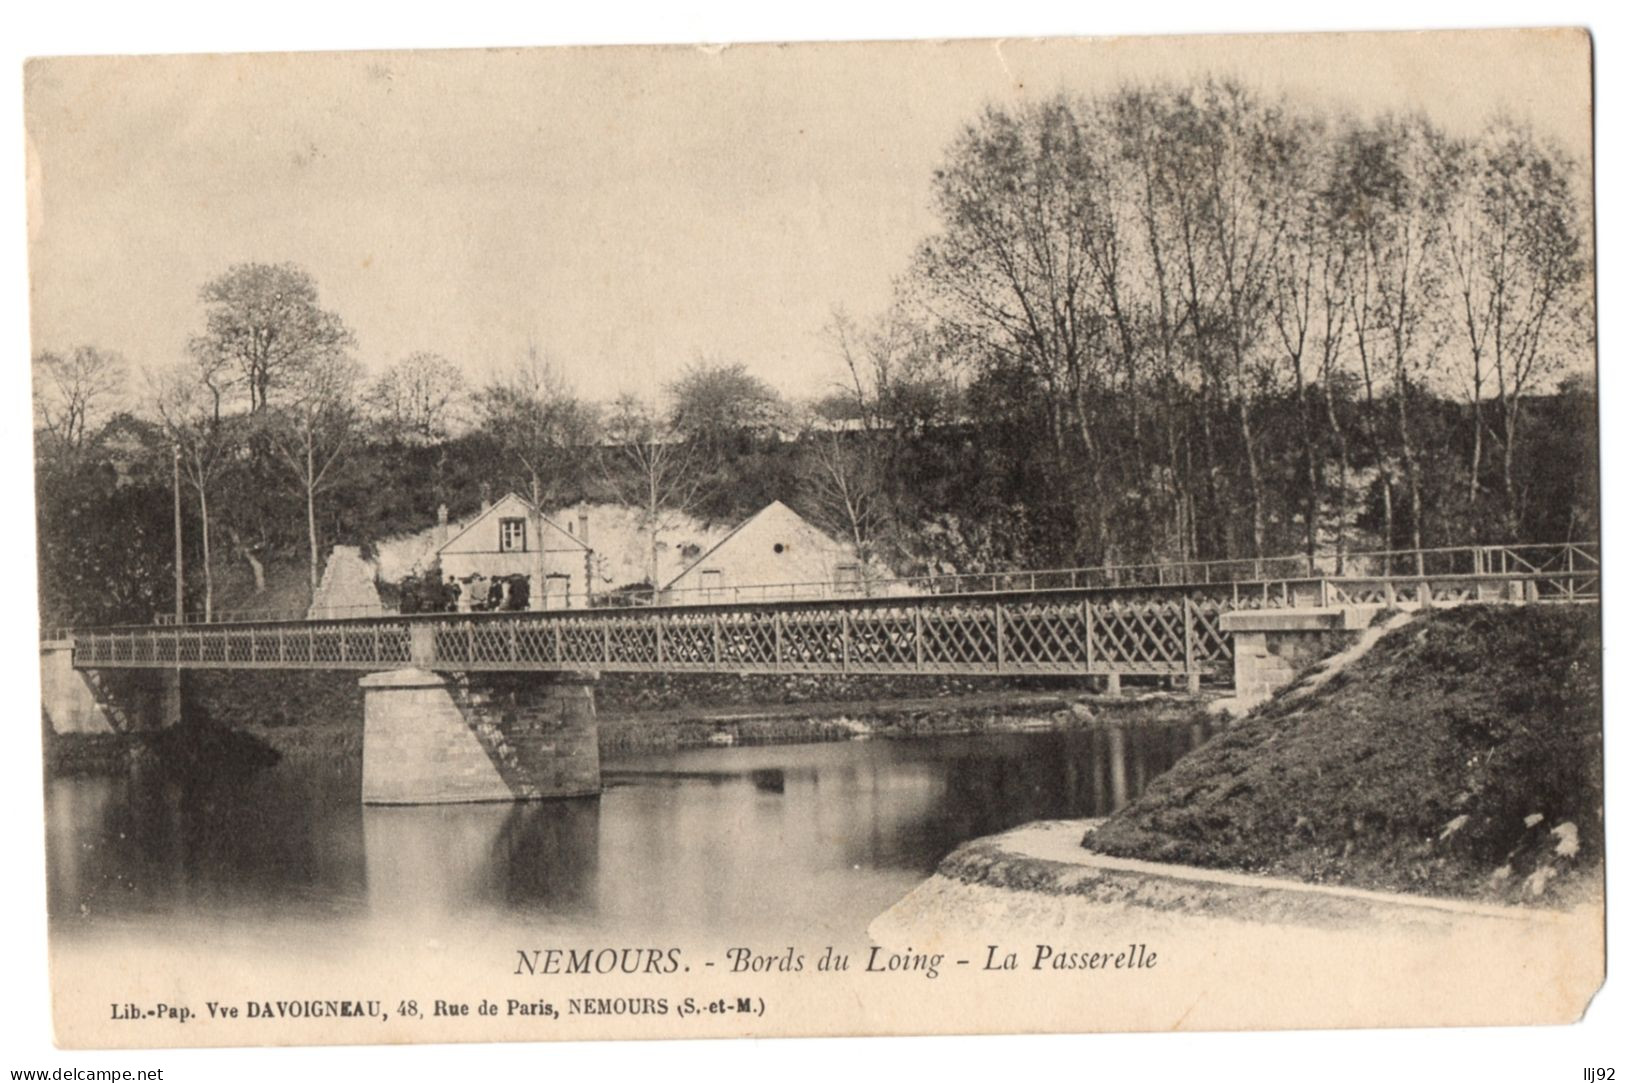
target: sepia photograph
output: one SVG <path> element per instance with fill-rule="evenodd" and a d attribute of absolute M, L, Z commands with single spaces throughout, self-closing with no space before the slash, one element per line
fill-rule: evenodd
<path fill-rule="evenodd" d="M 23 67 L 28 325 L 33 547 L 13 576 L 38 605 L 39 746 L 23 750 L 43 816 L 42 888 L 52 1040 L 62 1050 L 1579 1024 L 1605 979 L 1602 519 L 1591 34 L 1563 28 L 40 56 Z"/>

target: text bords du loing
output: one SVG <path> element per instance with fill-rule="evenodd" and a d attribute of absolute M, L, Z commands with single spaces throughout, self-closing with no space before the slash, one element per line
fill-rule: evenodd
<path fill-rule="evenodd" d="M 677 948 L 623 947 L 570 948 L 554 947 L 516 950 L 515 976 L 576 976 L 607 975 L 656 976 L 705 971 L 728 974 L 825 973 L 918 974 L 931 980 L 950 969 L 1005 972 L 1022 970 L 1061 971 L 1149 970 L 1156 966 L 1158 955 L 1141 942 L 1113 948 L 1075 949 L 1040 943 L 1013 948 L 994 944 L 960 958 L 947 952 L 916 952 L 911 946 L 897 951 L 873 945 L 855 952 L 843 952 L 830 945 L 808 951 L 793 946 L 767 951 L 744 947 L 727 948 L 720 959 L 705 959 Z"/>

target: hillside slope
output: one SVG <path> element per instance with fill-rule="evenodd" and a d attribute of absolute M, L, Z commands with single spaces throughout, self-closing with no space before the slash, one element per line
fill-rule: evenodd
<path fill-rule="evenodd" d="M 1431 612 L 1387 634 L 1371 651 L 1312 694 L 1288 704 L 1272 702 L 1190 754 L 1084 841 L 1093 849 L 1111 855 L 1277 874 L 1307 880 L 1503 901 L 1564 902 L 1589 881 L 1602 860 L 1601 644 L 1598 608 L 1591 606 L 1465 606 Z"/>

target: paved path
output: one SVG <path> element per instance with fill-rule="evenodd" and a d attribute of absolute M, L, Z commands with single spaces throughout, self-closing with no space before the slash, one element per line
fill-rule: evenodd
<path fill-rule="evenodd" d="M 1010 978 L 1030 993 L 1055 983 L 1089 982 L 1100 1005 L 1099 1025 L 1164 1029 L 1556 1023 L 1576 1021 L 1603 980 L 1603 912 L 1600 903 L 1565 912 L 1532 914 L 1503 908 L 1295 884 L 1210 870 L 1190 870 L 1090 856 L 1079 846 L 1087 821 L 1038 823 L 970 844 L 944 862 L 954 875 L 938 872 L 869 925 L 877 944 L 943 952 L 975 971 L 992 959 L 1014 958 Z M 1057 956 L 1119 953 L 1134 943 L 1157 955 L 1153 969 L 1054 970 Z"/>

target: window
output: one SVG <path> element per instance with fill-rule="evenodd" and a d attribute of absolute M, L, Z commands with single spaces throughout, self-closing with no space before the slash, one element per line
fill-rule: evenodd
<path fill-rule="evenodd" d="M 836 592 L 842 594 L 856 593 L 861 583 L 862 578 L 860 565 L 853 563 L 835 565 L 834 571 L 834 583 Z"/>
<path fill-rule="evenodd" d="M 723 572 L 719 569 L 702 569 L 700 576 L 700 584 L 703 593 L 703 597 L 707 600 L 714 600 L 720 593 L 723 586 Z"/>
<path fill-rule="evenodd" d="M 518 552 L 526 550 L 526 523 L 524 518 L 502 518 L 499 523 L 500 533 L 500 551 L 505 552 Z"/>

